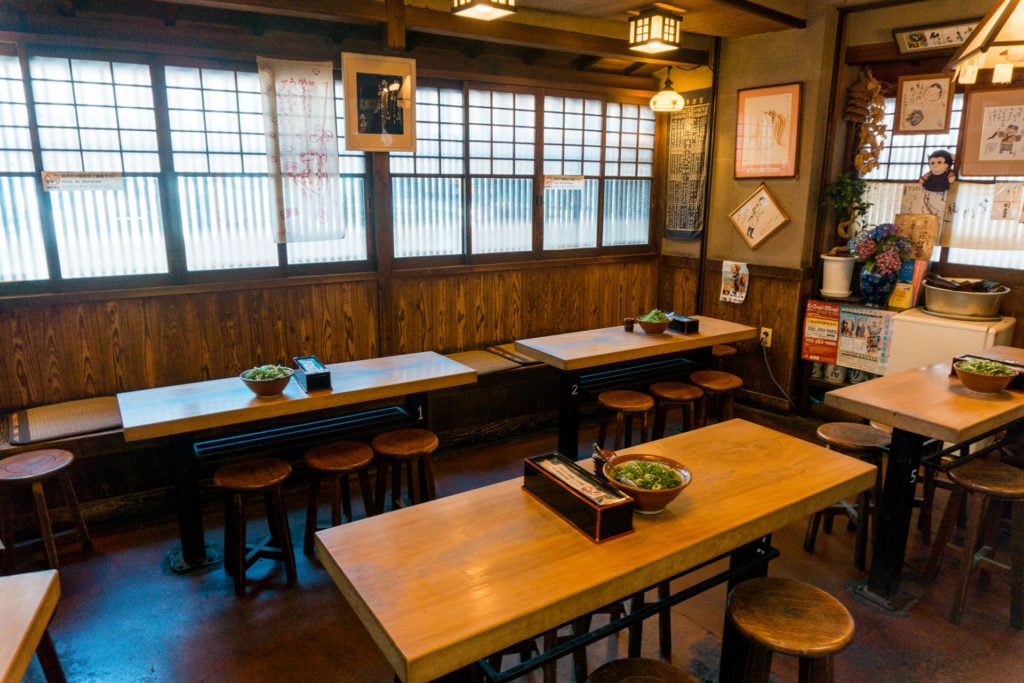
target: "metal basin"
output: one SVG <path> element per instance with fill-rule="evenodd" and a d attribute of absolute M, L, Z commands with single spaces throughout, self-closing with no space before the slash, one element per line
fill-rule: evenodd
<path fill-rule="evenodd" d="M 1000 317 L 999 309 L 1001 300 L 1010 290 L 1008 286 L 1003 285 L 991 292 L 977 292 L 948 290 L 924 284 L 925 302 L 924 306 L 927 311 L 945 315 L 985 318 Z M 957 282 L 970 282 L 975 280 L 958 277 Z"/>

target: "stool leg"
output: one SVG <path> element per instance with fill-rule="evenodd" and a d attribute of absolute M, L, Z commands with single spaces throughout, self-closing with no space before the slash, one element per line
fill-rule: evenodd
<path fill-rule="evenodd" d="M 832 683 L 834 679 L 834 664 L 832 655 L 814 658 L 804 657 L 799 658 L 799 670 L 798 679 L 799 683 Z"/>
<path fill-rule="evenodd" d="M 45 629 L 36 650 L 36 655 L 40 665 L 43 670 L 47 683 L 66 683 L 66 677 L 59 659 L 53 642 L 48 629 Z"/>
<path fill-rule="evenodd" d="M 386 460 L 378 459 L 376 475 L 376 488 L 374 506 L 377 512 L 380 513 L 385 511 L 388 473 L 388 464 Z M 394 502 L 391 506 L 394 507 Z"/>
<path fill-rule="evenodd" d="M 683 431 L 690 431 L 694 429 L 696 425 L 695 424 L 696 417 L 695 412 L 695 405 L 692 401 L 682 406 L 683 424 Z"/>
<path fill-rule="evenodd" d="M 625 428 L 626 416 L 622 411 L 618 411 L 615 416 L 616 427 L 615 432 L 614 449 L 617 450 L 623 447 L 623 436 L 626 430 Z M 630 445 L 628 440 L 624 442 L 626 446 Z"/>
<path fill-rule="evenodd" d="M 415 459 L 404 462 L 403 467 L 408 485 L 408 489 L 410 504 L 414 505 L 422 502 L 422 488 L 419 484 L 418 466 Z"/>
<path fill-rule="evenodd" d="M 344 474 L 339 477 L 338 483 L 338 487 L 340 491 L 342 509 L 346 520 L 352 521 L 353 517 L 352 512 L 351 496 L 348 475 Z M 340 515 L 336 522 L 332 517 L 332 523 L 336 526 L 342 522 Z"/>
<path fill-rule="evenodd" d="M 297 571 L 292 546 L 290 528 L 288 523 L 287 512 L 283 501 L 282 490 L 280 486 L 276 486 L 265 492 L 265 498 L 269 525 L 273 539 L 272 543 L 278 548 L 285 566 L 286 574 L 289 584 L 297 583 Z"/>
<path fill-rule="evenodd" d="M 341 476 L 331 477 L 330 486 L 330 518 L 332 526 L 337 526 L 341 523 L 342 515 L 343 498 L 342 489 Z"/>
<path fill-rule="evenodd" d="M 928 559 L 924 573 L 924 580 L 929 583 L 934 581 L 937 575 L 941 561 L 945 553 L 946 546 L 950 539 L 966 494 L 966 490 L 958 486 L 952 491 L 939 527 L 935 541 Z"/>
<path fill-rule="evenodd" d="M 242 597 L 245 593 L 246 555 L 245 503 L 243 495 L 238 492 L 232 492 L 227 501 L 225 536 L 225 555 L 224 562 L 225 570 L 233 577 L 235 594 Z"/>
<path fill-rule="evenodd" d="M 314 551 L 314 535 L 317 529 L 317 518 L 320 477 L 316 473 L 312 473 L 309 484 L 303 546 L 304 555 L 311 556 Z"/>
<path fill-rule="evenodd" d="M 371 488 L 368 470 L 365 468 L 359 471 L 357 475 L 360 483 L 361 493 L 363 501 L 364 511 L 366 517 L 372 516 L 377 512 L 375 500 L 372 487 Z"/>
<path fill-rule="evenodd" d="M 721 419 L 723 422 L 734 418 L 734 398 L 732 390 L 720 395 L 719 401 L 720 399 Z"/>
<path fill-rule="evenodd" d="M 722 657 L 722 666 L 718 683 L 768 683 L 773 653 L 770 649 L 763 647 L 741 634 L 727 617 L 725 621 L 722 650 L 729 655 Z"/>
<path fill-rule="evenodd" d="M 392 510 L 402 507 L 401 490 L 401 484 L 404 466 L 400 461 L 396 461 L 391 464 L 392 470 Z"/>
<path fill-rule="evenodd" d="M 1024 500 L 1017 500 L 1012 503 L 1012 519 L 1010 564 L 1011 568 L 1011 625 L 1016 629 L 1024 629 Z"/>
<path fill-rule="evenodd" d="M 436 495 L 435 482 L 432 469 L 431 455 L 424 455 L 419 457 L 419 470 L 421 486 L 423 493 L 424 500 L 432 500 L 436 499 Z"/>
<path fill-rule="evenodd" d="M 607 437 L 608 421 L 608 415 L 603 412 L 599 419 L 599 431 L 597 439 L 599 446 L 604 449 Z"/>
<path fill-rule="evenodd" d="M 67 503 L 70 509 L 73 521 L 78 531 L 83 549 L 87 553 L 91 553 L 95 550 L 90 536 L 80 509 L 79 503 L 69 475 L 66 469 L 60 472 L 59 480 Z"/>
<path fill-rule="evenodd" d="M 967 500 L 967 529 L 964 537 L 963 554 L 961 564 L 961 576 L 950 613 L 950 622 L 956 624 L 960 623 L 964 609 L 967 589 L 975 564 L 974 557 L 977 549 L 983 518 L 988 502 L 988 497 L 968 491 Z"/>
<path fill-rule="evenodd" d="M 59 562 L 54 538 L 51 525 L 51 520 L 41 481 L 34 481 L 31 486 L 40 526 L 40 531 L 43 538 L 47 558 L 50 567 L 54 569 L 59 568 Z"/>
<path fill-rule="evenodd" d="M 666 404 L 659 400 L 656 405 L 654 421 L 652 433 L 652 439 L 660 439 L 664 437 L 666 427 L 668 407 Z"/>
<path fill-rule="evenodd" d="M 648 414 L 646 411 L 641 414 L 641 443 L 644 443 L 648 441 Z"/>
<path fill-rule="evenodd" d="M 6 488 L 1 492 L 5 495 L 0 496 L 0 541 L 2 541 L 4 546 L 5 564 L 5 573 L 9 575 L 14 573 L 15 565 L 14 556 L 15 548 L 13 502 L 9 493 L 10 493 Z"/>
<path fill-rule="evenodd" d="M 808 552 L 813 552 L 816 541 L 817 531 L 824 513 L 820 511 L 813 514 L 809 520 L 805 536 L 803 548 Z"/>

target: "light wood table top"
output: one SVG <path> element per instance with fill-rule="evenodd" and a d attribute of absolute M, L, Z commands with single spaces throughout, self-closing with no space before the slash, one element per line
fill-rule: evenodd
<path fill-rule="evenodd" d="M 257 420 L 291 415 L 441 389 L 476 382 L 476 371 L 432 351 L 327 365 L 331 375 L 331 389 L 305 393 L 294 378 L 279 397 L 258 398 L 236 377 L 122 393 L 117 396 L 122 419 L 125 441 L 135 441 L 220 427 Z"/>
<path fill-rule="evenodd" d="M 756 332 L 755 328 L 731 322 L 703 316 L 693 316 L 699 323 L 699 332 L 695 334 L 683 334 L 670 331 L 663 334 L 648 335 L 637 326 L 635 332 L 626 332 L 622 325 L 515 341 L 515 350 L 564 371 L 576 370 L 673 353 L 755 338 Z"/>
<path fill-rule="evenodd" d="M 788 435 L 741 420 L 734 420 L 622 450 L 660 454 L 676 458 L 691 469 L 694 481 L 664 512 L 650 516 L 634 515 L 634 532 L 597 545 L 523 490 L 519 478 L 317 532 L 316 554 L 402 680 L 409 682 L 427 681 L 737 548 L 873 484 L 875 467 Z"/>
<path fill-rule="evenodd" d="M 60 594 L 58 571 L 48 570 L 0 577 L 0 667 L 0 681 L 21 681 L 57 606 Z"/>
<path fill-rule="evenodd" d="M 1024 416 L 1024 392 L 1005 390 L 996 394 L 979 394 L 967 390 L 951 372 L 951 361 L 913 368 L 860 383 L 842 387 L 825 393 L 825 403 L 841 410 L 915 434 L 955 444 L 965 441 Z M 1000 346 L 971 353 L 977 356 L 1020 363 L 1024 362 L 1024 349 Z"/>

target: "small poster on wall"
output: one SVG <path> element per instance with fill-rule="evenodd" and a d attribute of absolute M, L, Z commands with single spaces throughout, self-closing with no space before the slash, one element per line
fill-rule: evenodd
<path fill-rule="evenodd" d="M 723 261 L 721 300 L 733 303 L 743 303 L 748 289 L 749 273 L 746 263 Z"/>

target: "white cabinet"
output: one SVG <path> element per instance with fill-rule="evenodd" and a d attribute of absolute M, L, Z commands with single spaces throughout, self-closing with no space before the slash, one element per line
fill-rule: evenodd
<path fill-rule="evenodd" d="M 1011 345 L 1016 318 L 1008 317 L 978 321 L 953 319 L 926 313 L 923 308 L 913 308 L 895 315 L 893 319 L 893 330 L 885 375 L 912 367 L 951 360 L 954 356 L 998 345 Z"/>

